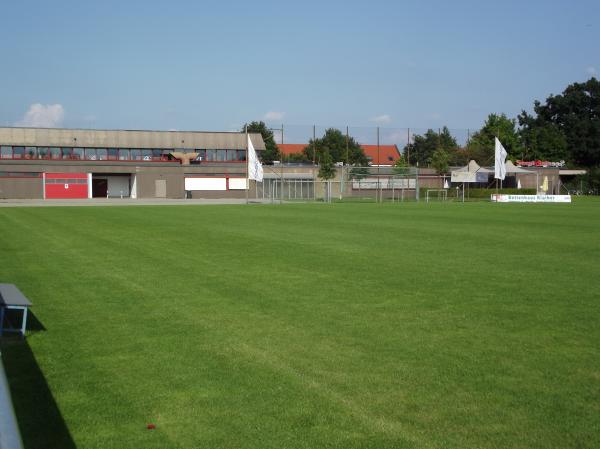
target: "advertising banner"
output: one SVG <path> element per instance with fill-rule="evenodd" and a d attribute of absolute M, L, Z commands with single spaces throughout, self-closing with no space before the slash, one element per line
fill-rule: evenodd
<path fill-rule="evenodd" d="M 509 202 L 532 203 L 571 203 L 571 195 L 523 195 L 501 194 L 491 194 L 491 201 L 504 203 Z"/>
<path fill-rule="evenodd" d="M 457 171 L 453 171 L 451 174 L 451 182 L 456 183 L 473 183 L 488 182 L 488 173 L 484 172 L 479 172 Z"/>

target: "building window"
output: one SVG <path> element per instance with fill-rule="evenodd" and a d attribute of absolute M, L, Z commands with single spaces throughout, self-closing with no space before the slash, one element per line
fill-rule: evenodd
<path fill-rule="evenodd" d="M 10 146 L 1 146 L 0 151 L 0 155 L 2 159 L 11 159 L 12 157 L 12 147 Z"/>
<path fill-rule="evenodd" d="M 18 146 L 14 146 L 13 149 L 13 158 L 16 159 L 21 159 L 24 157 L 25 151 L 25 147 Z"/>
<path fill-rule="evenodd" d="M 48 147 L 38 147 L 38 156 L 40 159 L 44 159 L 48 158 L 49 152 L 49 151 Z"/>
<path fill-rule="evenodd" d="M 141 149 L 142 155 L 142 160 L 147 161 L 151 161 L 152 159 L 152 150 L 147 149 L 143 149 L 142 151 Z"/>
<path fill-rule="evenodd" d="M 25 158 L 28 159 L 36 159 L 37 157 L 37 148 L 35 147 L 25 147 Z"/>
<path fill-rule="evenodd" d="M 62 148 L 62 159 L 72 159 L 73 149 L 71 148 Z"/>
<path fill-rule="evenodd" d="M 216 161 L 217 156 L 216 151 L 217 150 L 206 150 L 206 161 Z"/>
<path fill-rule="evenodd" d="M 79 160 L 84 159 L 84 149 L 82 148 L 75 148 L 73 149 L 73 153 L 72 155 L 73 159 Z"/>
<path fill-rule="evenodd" d="M 105 148 L 98 148 L 97 150 L 96 148 L 97 156 L 98 160 L 107 160 L 107 149 Z"/>
<path fill-rule="evenodd" d="M 158 161 L 162 160 L 163 156 L 163 150 L 159 149 L 153 149 L 152 152 L 152 160 L 157 161 Z"/>
<path fill-rule="evenodd" d="M 244 150 L 237 150 L 237 160 L 240 161 L 246 161 L 246 151 Z"/>
<path fill-rule="evenodd" d="M 227 150 L 227 161 L 236 161 L 237 159 L 237 151 L 235 150 Z"/>
<path fill-rule="evenodd" d="M 127 161 L 130 160 L 130 150 L 128 149 L 119 149 L 119 160 L 123 161 Z"/>
<path fill-rule="evenodd" d="M 116 148 L 109 148 L 107 151 L 107 159 L 110 160 L 118 160 L 118 149 Z"/>
<path fill-rule="evenodd" d="M 97 160 L 97 153 L 95 148 L 86 148 L 85 151 L 85 159 L 90 160 Z"/>
<path fill-rule="evenodd" d="M 60 159 L 61 157 L 61 149 L 57 147 L 51 147 L 49 150 L 51 160 L 52 159 Z"/>

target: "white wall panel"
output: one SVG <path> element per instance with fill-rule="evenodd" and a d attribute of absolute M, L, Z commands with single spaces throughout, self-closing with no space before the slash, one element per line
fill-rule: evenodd
<path fill-rule="evenodd" d="M 229 189 L 232 190 L 245 190 L 246 188 L 246 178 L 229 178 Z"/>
<path fill-rule="evenodd" d="M 223 191 L 227 189 L 226 178 L 185 178 L 185 190 L 196 191 L 202 190 L 207 191 Z"/>

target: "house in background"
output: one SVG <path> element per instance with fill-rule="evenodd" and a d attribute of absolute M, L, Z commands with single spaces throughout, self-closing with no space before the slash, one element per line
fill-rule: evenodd
<path fill-rule="evenodd" d="M 399 159 L 401 154 L 397 146 L 398 145 L 370 145 L 362 144 L 360 145 L 368 159 L 371 166 L 393 166 L 395 162 Z M 278 144 L 278 147 L 281 153 L 285 156 L 302 153 L 304 149 L 308 144 Z"/>

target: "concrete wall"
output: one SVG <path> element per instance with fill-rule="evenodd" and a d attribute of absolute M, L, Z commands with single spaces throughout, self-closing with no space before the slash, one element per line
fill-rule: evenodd
<path fill-rule="evenodd" d="M 43 181 L 42 177 L 36 178 L 20 178 L 2 177 L 0 180 L 0 199 L 43 199 Z"/>
<path fill-rule="evenodd" d="M 194 149 L 246 149 L 246 134 L 241 132 L 167 131 L 102 130 L 46 128 L 34 128 L 0 127 L 0 145 L 55 147 L 124 148 L 179 149 L 183 148 Z M 256 150 L 264 150 L 265 146 L 261 135 L 257 133 L 251 133 L 250 138 Z"/>
<path fill-rule="evenodd" d="M 156 180 L 162 180 L 166 181 L 166 198 L 180 199 L 185 197 L 184 186 L 184 179 L 182 175 L 177 173 L 143 172 L 138 172 L 136 176 L 137 181 L 137 198 L 156 198 Z"/>

